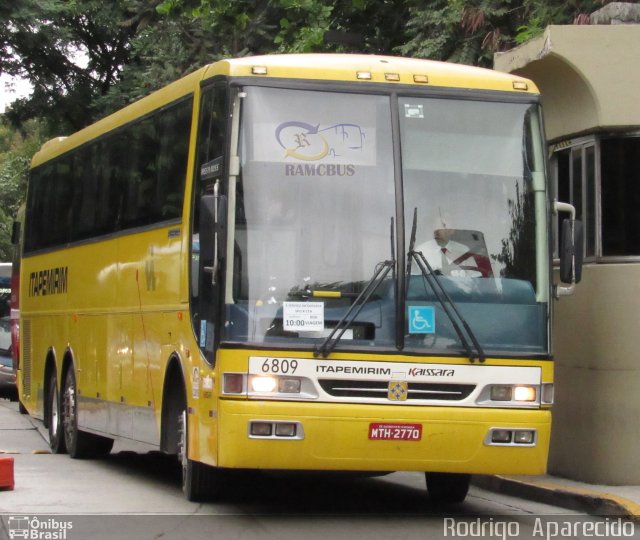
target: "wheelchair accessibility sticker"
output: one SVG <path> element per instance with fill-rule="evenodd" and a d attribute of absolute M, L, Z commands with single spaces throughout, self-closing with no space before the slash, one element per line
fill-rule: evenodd
<path fill-rule="evenodd" d="M 426 334 L 435 333 L 435 309 L 431 306 L 408 306 L 409 334 Z"/>

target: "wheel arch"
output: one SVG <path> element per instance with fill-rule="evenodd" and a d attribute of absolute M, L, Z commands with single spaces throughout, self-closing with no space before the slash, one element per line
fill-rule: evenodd
<path fill-rule="evenodd" d="M 50 385 L 50 381 L 53 376 L 57 376 L 57 355 L 54 347 L 49 347 L 49 348 L 45 357 L 44 368 L 43 389 L 44 387 L 43 412 L 43 421 L 44 427 L 49 427 L 50 409 L 50 404 L 48 396 Z M 61 381 L 57 381 L 58 386 Z"/>
<path fill-rule="evenodd" d="M 178 454 L 179 432 L 179 416 L 184 407 L 186 398 L 186 384 L 181 360 L 177 353 L 173 353 L 169 358 L 163 382 L 162 398 L 160 450 L 168 454 Z"/>
<path fill-rule="evenodd" d="M 74 369 L 75 361 L 75 355 L 73 350 L 71 347 L 67 347 L 65 350 L 62 363 L 62 368 L 60 374 L 61 381 L 64 381 L 65 378 L 69 369 Z"/>

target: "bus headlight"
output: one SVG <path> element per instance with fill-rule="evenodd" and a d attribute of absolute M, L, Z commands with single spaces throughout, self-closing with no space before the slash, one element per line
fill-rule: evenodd
<path fill-rule="evenodd" d="M 301 381 L 299 378 L 281 377 L 266 375 L 264 376 L 252 376 L 250 379 L 250 391 L 263 394 L 266 393 L 293 394 L 301 394 Z"/>
<path fill-rule="evenodd" d="M 538 403 L 539 397 L 539 387 L 536 385 L 491 385 L 482 392 L 478 400 L 479 404 L 488 404 L 495 402 L 506 405 L 520 403 L 528 403 L 533 404 Z"/>
<path fill-rule="evenodd" d="M 513 397 L 514 401 L 527 402 L 536 402 L 536 387 L 532 386 L 515 386 L 514 388 Z"/>
<path fill-rule="evenodd" d="M 278 381 L 276 377 L 270 376 L 255 376 L 250 379 L 251 390 L 255 392 L 264 393 L 270 393 L 275 391 L 278 386 Z"/>

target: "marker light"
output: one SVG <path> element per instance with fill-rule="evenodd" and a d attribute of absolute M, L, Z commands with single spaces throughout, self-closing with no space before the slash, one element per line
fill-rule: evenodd
<path fill-rule="evenodd" d="M 267 376 L 256 376 L 251 379 L 251 389 L 255 392 L 274 392 L 278 386 L 278 382 L 275 377 Z"/>
<path fill-rule="evenodd" d="M 372 75 L 371 72 L 365 71 L 358 71 L 356 75 L 358 80 L 370 80 L 372 79 Z"/>
<path fill-rule="evenodd" d="M 269 422 L 251 422 L 250 427 L 250 432 L 252 436 L 265 437 L 269 437 L 272 435 L 273 425 Z"/>
<path fill-rule="evenodd" d="M 514 431 L 514 443 L 519 444 L 533 444 L 534 440 L 534 431 Z"/>
<path fill-rule="evenodd" d="M 385 73 L 385 80 L 389 81 L 393 81 L 395 82 L 400 81 L 400 75 L 397 73 Z"/>
<path fill-rule="evenodd" d="M 491 442 L 496 443 L 501 443 L 506 444 L 511 442 L 512 432 L 506 429 L 496 429 L 492 431 L 491 438 Z"/>
<path fill-rule="evenodd" d="M 275 435 L 279 437 L 296 437 L 296 423 L 281 422 L 283 423 L 275 423 Z"/>
<path fill-rule="evenodd" d="M 514 90 L 521 90 L 525 91 L 528 90 L 528 84 L 524 81 L 513 81 L 513 86 Z"/>
<path fill-rule="evenodd" d="M 535 446 L 536 442 L 536 429 L 530 429 L 496 428 L 491 428 L 484 441 L 484 445 L 511 446 L 526 445 L 531 446 Z"/>
<path fill-rule="evenodd" d="M 225 373 L 223 379 L 223 394 L 242 394 L 244 390 L 244 375 L 241 373 Z"/>
<path fill-rule="evenodd" d="M 414 75 L 413 78 L 414 82 L 417 83 L 428 83 L 429 81 L 428 76 L 426 75 Z"/>
<path fill-rule="evenodd" d="M 252 66 L 251 70 L 252 74 L 257 75 L 267 75 L 268 71 L 266 66 Z"/>

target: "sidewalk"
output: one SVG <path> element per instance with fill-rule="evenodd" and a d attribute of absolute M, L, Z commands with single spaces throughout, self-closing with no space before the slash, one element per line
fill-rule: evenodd
<path fill-rule="evenodd" d="M 483 489 L 504 494 L 557 506 L 594 515 L 624 517 L 635 520 L 640 521 L 640 486 L 621 486 L 595 485 L 571 480 L 551 475 L 539 476 L 474 476 L 473 484 Z"/>

